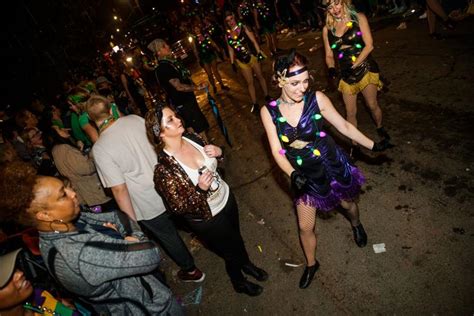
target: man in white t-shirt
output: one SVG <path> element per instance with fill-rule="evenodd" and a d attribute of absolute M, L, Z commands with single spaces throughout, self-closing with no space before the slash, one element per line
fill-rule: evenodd
<path fill-rule="evenodd" d="M 92 148 L 93 155 L 98 173 L 104 187 L 110 188 L 116 201 L 120 208 L 124 212 L 132 219 L 137 221 L 154 235 L 160 244 L 181 269 L 177 274 L 183 281 L 196 282 L 202 281 L 205 276 L 194 264 L 194 260 L 178 233 L 164 205 L 163 201 L 156 191 L 153 183 L 154 168 L 157 162 L 156 154 L 146 135 L 145 121 L 141 117 L 134 115 L 125 116 L 117 119 L 112 115 L 110 104 L 106 98 L 99 96 L 95 96 L 90 98 L 86 105 L 86 109 L 91 120 L 95 122 L 99 129 L 99 138 Z"/>

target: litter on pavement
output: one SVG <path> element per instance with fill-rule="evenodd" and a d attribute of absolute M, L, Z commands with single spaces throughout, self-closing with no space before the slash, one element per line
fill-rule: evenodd
<path fill-rule="evenodd" d="M 182 306 L 192 305 L 196 305 L 201 303 L 202 295 L 202 286 L 199 286 L 199 287 L 192 291 L 188 293 L 183 297 L 181 298 L 180 302 Z"/>
<path fill-rule="evenodd" d="M 373 249 L 375 253 L 379 253 L 386 252 L 385 245 L 385 243 L 381 243 L 377 244 L 373 244 Z"/>

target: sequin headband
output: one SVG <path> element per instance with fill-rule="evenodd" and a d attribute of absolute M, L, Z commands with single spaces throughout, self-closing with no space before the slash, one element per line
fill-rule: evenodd
<path fill-rule="evenodd" d="M 295 76 L 304 72 L 307 71 L 307 67 L 306 66 L 292 72 L 288 72 L 285 68 L 282 72 L 278 71 L 277 72 L 277 78 L 279 87 L 282 88 L 283 86 L 289 82 L 289 78 L 293 76 Z"/>
<path fill-rule="evenodd" d="M 155 117 L 156 121 L 152 128 L 154 135 L 158 137 L 160 134 L 161 130 L 160 125 L 161 120 L 163 113 L 162 115 L 162 110 L 161 108 L 157 108 L 156 110 L 155 108 Z"/>
<path fill-rule="evenodd" d="M 292 72 L 288 72 L 286 76 L 288 78 L 294 76 L 295 76 L 304 72 L 307 71 L 307 67 L 306 66 L 304 67 Z"/>

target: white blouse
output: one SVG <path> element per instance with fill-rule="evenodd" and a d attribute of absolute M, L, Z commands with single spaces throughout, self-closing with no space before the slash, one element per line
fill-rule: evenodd
<path fill-rule="evenodd" d="M 183 137 L 184 140 L 188 142 L 196 148 L 203 155 L 204 159 L 204 165 L 207 169 L 213 173 L 214 179 L 209 189 L 209 194 L 207 200 L 209 206 L 212 214 L 212 216 L 216 216 L 225 206 L 228 200 L 229 196 L 229 187 L 227 183 L 221 178 L 217 171 L 216 172 L 218 163 L 216 158 L 209 158 L 204 151 L 202 146 L 187 138 Z M 174 157 L 188 175 L 194 185 L 197 185 L 199 176 L 199 170 L 191 168 L 180 161 Z M 168 155 L 173 156 L 165 150 L 164 150 Z"/>

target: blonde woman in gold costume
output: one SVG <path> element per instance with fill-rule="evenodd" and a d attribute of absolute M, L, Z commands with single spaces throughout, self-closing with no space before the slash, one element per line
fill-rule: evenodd
<path fill-rule="evenodd" d="M 371 54 L 374 48 L 370 27 L 366 15 L 357 12 L 353 9 L 349 0 L 330 0 L 327 5 L 326 24 L 323 29 L 323 37 L 329 77 L 334 80 L 337 76 L 336 66 L 338 68 L 340 77 L 338 89 L 342 94 L 346 110 L 346 119 L 357 128 L 357 96 L 362 93 L 376 126 L 378 135 L 383 138 L 389 140 L 390 136 L 385 130 L 382 123 L 382 111 L 377 100 L 377 94 L 384 84 L 380 79 L 378 66 Z"/>

